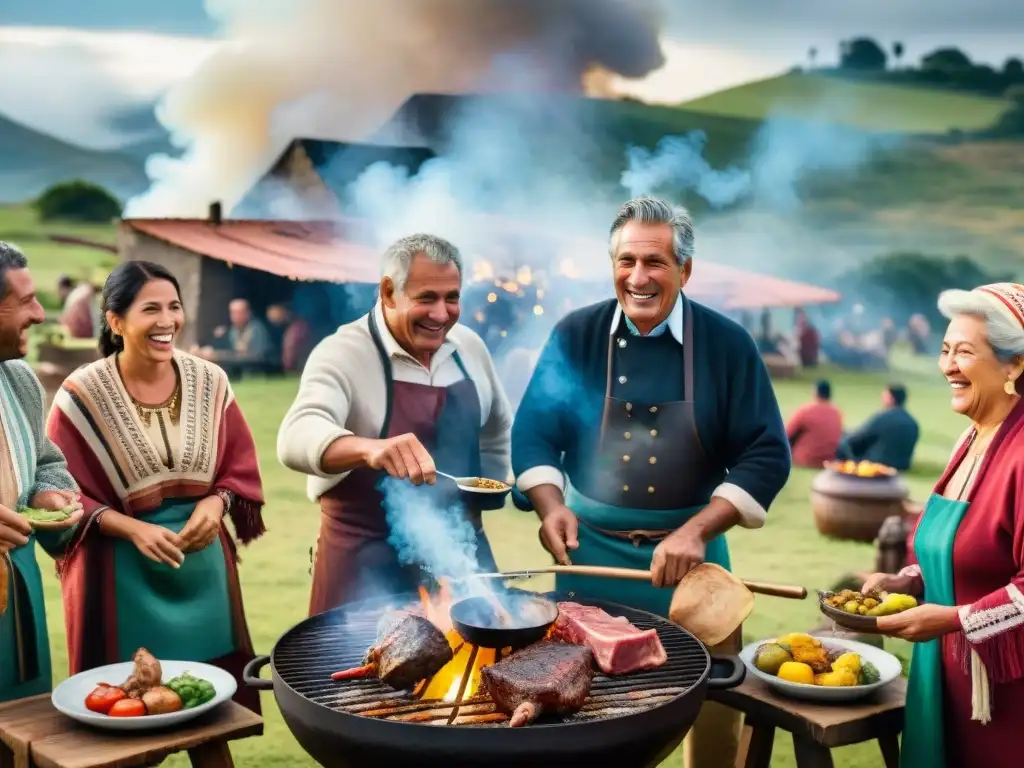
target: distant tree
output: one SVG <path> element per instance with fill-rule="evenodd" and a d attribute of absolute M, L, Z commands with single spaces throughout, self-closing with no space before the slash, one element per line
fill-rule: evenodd
<path fill-rule="evenodd" d="M 960 49 L 952 47 L 938 49 L 922 57 L 921 66 L 922 70 L 932 70 L 950 73 L 958 73 L 971 70 L 974 66 L 969 57 Z"/>
<path fill-rule="evenodd" d="M 914 252 L 897 252 L 876 257 L 844 274 L 838 283 L 840 291 L 853 299 L 868 297 L 862 303 L 869 304 L 872 310 L 889 315 L 898 322 L 904 322 L 914 313 L 923 313 L 936 325 L 944 321 L 936 310 L 936 297 L 941 291 L 952 288 L 969 289 L 980 285 L 1013 279 L 1011 275 L 993 274 L 966 256 L 947 257 Z"/>
<path fill-rule="evenodd" d="M 1011 57 L 1006 60 L 1003 66 L 1002 73 L 1004 77 L 1012 83 L 1024 83 L 1024 61 L 1016 57 Z"/>
<path fill-rule="evenodd" d="M 818 53 L 818 49 L 813 46 L 808 49 L 808 57 L 811 69 L 815 68 Z"/>
<path fill-rule="evenodd" d="M 852 40 L 843 42 L 840 47 L 840 68 L 849 70 L 870 71 L 880 71 L 886 68 L 887 56 L 884 50 L 872 38 L 857 38 Z"/>
<path fill-rule="evenodd" d="M 1001 137 L 1024 137 L 1024 84 L 1018 84 L 1009 87 L 1004 96 L 1013 103 L 989 131 L 990 135 Z"/>
<path fill-rule="evenodd" d="M 893 43 L 892 49 L 897 68 L 898 68 L 902 60 L 905 50 L 904 43 L 897 41 Z"/>
<path fill-rule="evenodd" d="M 106 223 L 120 216 L 122 209 L 121 203 L 106 189 L 86 181 L 76 180 L 54 185 L 44 191 L 34 203 L 34 207 L 41 221 L 62 220 L 96 223 Z"/>

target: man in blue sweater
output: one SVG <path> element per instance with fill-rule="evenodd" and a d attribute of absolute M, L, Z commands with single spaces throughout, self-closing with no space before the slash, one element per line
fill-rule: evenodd
<path fill-rule="evenodd" d="M 541 354 L 517 414 L 512 431 L 512 460 L 518 490 L 526 495 L 541 520 L 540 540 L 558 562 L 652 569 L 653 584 L 559 575 L 556 589 L 617 602 L 667 617 L 674 587 L 693 566 L 705 561 L 731 567 L 725 534 L 731 527 L 761 528 L 767 510 L 787 480 L 791 466 L 790 446 L 767 370 L 750 335 L 739 324 L 687 298 L 683 290 L 691 274 L 694 236 L 688 212 L 653 198 L 637 198 L 624 205 L 612 225 L 610 235 L 611 265 L 617 298 L 572 311 L 558 323 Z M 688 764 L 702 768 L 733 765 L 738 747 L 738 715 L 708 703 L 695 726 L 689 746 Z M 735 654 L 740 644 L 739 632 L 721 649 Z"/>
<path fill-rule="evenodd" d="M 876 462 L 904 472 L 910 468 L 920 432 L 918 423 L 906 409 L 907 391 L 903 385 L 891 384 L 882 391 L 883 410 L 875 414 L 857 430 L 843 439 L 836 456 L 841 459 Z"/>

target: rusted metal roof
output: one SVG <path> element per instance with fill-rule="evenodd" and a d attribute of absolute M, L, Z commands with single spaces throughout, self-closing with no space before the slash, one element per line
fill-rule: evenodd
<path fill-rule="evenodd" d="M 216 259 L 235 266 L 242 266 L 297 280 L 343 283 L 376 283 L 379 279 L 379 255 L 375 250 L 345 237 L 338 224 L 328 222 L 226 220 L 216 225 L 204 219 L 126 219 L 124 224 L 142 233 L 192 252 Z"/>
<path fill-rule="evenodd" d="M 300 222 L 296 221 L 226 220 L 216 224 L 204 219 L 126 219 L 123 224 L 157 239 L 214 259 L 296 280 L 373 284 L 379 280 L 379 254 L 364 223 L 354 220 Z M 758 274 L 696 258 L 692 277 L 687 286 L 687 294 L 725 309 L 754 309 L 766 307 L 795 307 L 837 302 L 842 298 L 838 292 L 811 285 Z M 594 238 L 556 237 L 557 262 L 581 254 L 590 254 L 583 263 L 592 263 L 592 254 L 607 253 L 605 244 Z M 583 274 L 556 264 L 532 264 L 533 269 L 546 268 L 549 273 L 569 279 L 578 276 L 590 283 L 609 280 L 610 272 L 601 275 Z M 500 232 L 527 234 L 531 226 L 491 217 L 487 221 L 492 233 L 498 221 L 503 221 Z M 492 269 L 496 275 L 503 270 L 495 263 Z"/>

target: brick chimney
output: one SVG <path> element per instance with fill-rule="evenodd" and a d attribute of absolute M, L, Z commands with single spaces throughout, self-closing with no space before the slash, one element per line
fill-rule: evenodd
<path fill-rule="evenodd" d="M 209 207 L 209 222 L 215 226 L 222 223 L 222 205 L 220 201 L 213 201 Z"/>

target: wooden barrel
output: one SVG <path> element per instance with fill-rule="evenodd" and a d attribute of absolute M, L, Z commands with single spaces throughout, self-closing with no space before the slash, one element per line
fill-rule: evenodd
<path fill-rule="evenodd" d="M 910 495 L 900 476 L 860 477 L 826 469 L 817 475 L 812 483 L 812 508 L 817 528 L 821 534 L 834 538 L 870 543 L 874 541 L 887 518 L 903 514 L 904 500 Z"/>

